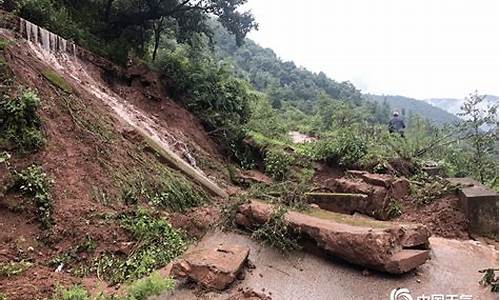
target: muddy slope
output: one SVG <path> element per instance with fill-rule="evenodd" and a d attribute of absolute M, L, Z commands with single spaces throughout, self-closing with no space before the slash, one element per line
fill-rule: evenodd
<path fill-rule="evenodd" d="M 95 80 L 103 93 L 115 91 L 130 100 L 130 107 L 154 118 L 155 127 L 171 134 L 177 153 L 196 153 L 196 156 L 216 161 L 219 157 L 216 148 L 197 120 L 193 116 L 158 92 L 154 92 L 159 99 L 151 98 L 152 91 L 147 88 L 108 78 L 110 85 L 100 76 L 107 71 L 90 63 L 79 65 L 62 65 L 48 57 L 42 60 L 38 49 L 14 35 L 11 31 L 0 30 L 0 38 L 10 40 L 9 45 L 0 53 L 0 57 L 6 62 L 13 85 L 36 89 L 42 101 L 42 106 L 39 110 L 46 142 L 44 147 L 36 153 L 28 156 L 13 156 L 10 162 L 14 169 L 21 169 L 33 163 L 40 165 L 52 179 L 51 192 L 54 201 L 53 224 L 50 234 L 40 230 L 32 208 L 15 209 L 22 198 L 15 194 L 0 195 L 0 227 L 5 230 L 0 231 L 0 262 L 25 260 L 32 262 L 32 266 L 23 274 L 9 278 L 0 277 L 0 291 L 9 299 L 38 299 L 50 297 L 55 286 L 81 283 L 91 290 L 97 288 L 99 282 L 93 275 L 83 278 L 71 276 L 66 270 L 57 274 L 48 262 L 53 258 L 83 243 L 87 236 L 96 242 L 95 256 L 105 252 L 121 251 L 132 240 L 115 221 L 107 219 L 105 215 L 112 215 L 128 209 L 121 199 L 124 185 L 128 180 L 157 172 L 159 166 L 165 167 L 164 161 L 160 160 L 154 151 L 148 147 L 140 137 L 124 125 L 113 109 L 89 91 L 88 86 Z M 47 72 L 57 72 L 59 67 L 68 68 L 80 68 L 75 72 L 85 72 L 89 78 L 86 82 L 78 78 L 63 77 L 72 89 L 70 93 L 65 92 L 46 79 Z M 193 212 L 181 216 L 188 221 L 174 223 L 189 224 L 190 216 L 200 219 L 196 221 L 198 231 L 204 228 L 203 222 L 213 221 L 214 212 L 201 213 L 212 217 L 207 219 L 197 217 L 200 213 Z M 6 167 L 0 166 L 0 179 L 2 184 L 6 184 L 8 177 Z"/>

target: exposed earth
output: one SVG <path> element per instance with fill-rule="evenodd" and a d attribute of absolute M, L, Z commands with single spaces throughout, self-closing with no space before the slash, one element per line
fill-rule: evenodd
<path fill-rule="evenodd" d="M 181 212 L 163 210 L 159 213 L 177 229 L 183 230 L 193 242 L 188 251 L 208 249 L 206 256 L 191 258 L 181 271 L 187 274 L 195 268 L 200 282 L 205 282 L 205 288 L 178 278 L 175 292 L 162 295 L 155 299 L 387 299 L 391 290 L 398 287 L 408 288 L 414 297 L 418 295 L 443 294 L 473 295 L 475 299 L 496 299 L 498 295 L 479 285 L 479 270 L 498 266 L 498 243 L 488 244 L 471 240 L 468 231 L 467 219 L 456 195 L 451 192 L 425 205 L 417 205 L 405 178 L 367 173 L 358 178 L 343 168 L 323 162 L 315 162 L 311 192 L 327 194 L 343 193 L 361 195 L 346 211 L 335 212 L 350 220 L 356 215 L 363 226 L 353 230 L 368 241 L 366 248 L 389 249 L 383 253 L 375 253 L 383 261 L 404 250 L 425 251 L 432 259 L 419 261 L 415 270 L 397 269 L 404 274 L 392 275 L 373 270 L 381 265 L 371 265 L 364 260 L 368 252 L 358 244 L 332 238 L 329 233 L 342 234 L 344 227 L 334 220 L 325 221 L 325 227 L 335 231 L 323 231 L 307 226 L 309 237 L 315 237 L 315 243 L 305 242 L 303 249 L 287 256 L 252 239 L 249 231 L 221 232 L 216 227 L 221 221 L 223 208 L 239 201 L 233 197 L 247 193 L 247 187 L 256 184 L 272 185 L 273 181 L 260 170 L 236 170 L 235 179 L 228 172 L 228 162 L 199 120 L 169 97 L 161 86 L 158 75 L 141 63 L 122 69 L 82 49 L 78 57 L 44 51 L 39 44 L 28 42 L 12 30 L 0 29 L 0 37 L 11 42 L 0 53 L 7 66 L 6 71 L 17 84 L 36 89 L 43 101 L 39 113 L 47 143 L 40 151 L 29 156 L 14 155 L 10 161 L 12 168 L 21 169 L 33 163 L 41 165 L 54 181 L 51 186 L 54 225 L 49 231 L 40 229 L 33 207 L 20 207 L 23 196 L 0 189 L 0 263 L 30 261 L 30 267 L 18 275 L 0 277 L 0 292 L 10 300 L 41 299 L 50 298 L 56 286 L 79 284 L 91 291 L 113 293 L 123 288 L 120 284 L 110 284 L 94 273 L 77 276 L 71 273 L 73 265 L 53 265 L 49 262 L 59 255 L 67 253 L 90 237 L 95 244 L 94 253 L 78 253 L 78 262 L 89 262 L 102 253 L 129 254 L 138 243 L 111 217 L 131 210 L 121 199 L 124 183 L 131 178 L 140 181 L 149 176 L 158 176 L 158 167 L 167 168 L 176 176 L 192 182 L 194 187 L 208 195 L 209 202 Z M 223 270 L 224 284 L 207 284 L 205 274 L 215 277 L 222 274 L 215 266 L 208 268 L 203 264 L 211 259 L 227 267 L 225 259 L 240 259 L 246 263 Z M 71 92 L 64 92 L 46 77 L 47 69 L 60 75 L 69 84 Z M 328 243 L 338 242 L 337 253 L 344 248 L 352 264 L 335 257 L 326 250 Z M 394 197 L 401 201 L 401 215 L 396 218 L 390 217 L 384 212 Z M 7 186 L 10 179 L 6 167 L 0 164 L 0 184 Z M 314 139 L 295 131 L 292 135 L 294 142 L 303 143 Z M 327 214 L 313 200 L 314 211 Z M 415 235 L 408 234 L 407 227 L 418 228 Z M 138 207 L 147 207 L 148 203 L 139 198 Z M 407 242 L 416 236 L 419 243 Z M 170 275 L 166 266 L 161 274 Z M 236 246 L 247 247 L 233 251 Z"/>

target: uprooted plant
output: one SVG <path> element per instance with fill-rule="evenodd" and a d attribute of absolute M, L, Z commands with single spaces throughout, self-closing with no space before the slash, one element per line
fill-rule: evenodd
<path fill-rule="evenodd" d="M 17 191 L 28 197 L 35 204 L 37 217 L 43 229 L 47 229 L 50 227 L 52 220 L 52 213 L 53 207 L 52 198 L 49 192 L 49 188 L 51 183 L 51 180 L 43 170 L 41 166 L 32 165 L 21 171 L 15 171 L 14 176 L 15 177 L 14 182 L 10 189 L 14 191 Z"/>
<path fill-rule="evenodd" d="M 431 203 L 436 200 L 446 195 L 456 192 L 458 188 L 458 186 L 449 182 L 449 181 L 443 178 L 437 177 L 432 177 L 421 182 L 413 181 L 412 191 L 416 204 L 421 205 L 425 205 Z"/>
<path fill-rule="evenodd" d="M 133 247 L 128 255 L 121 255 L 114 253 L 106 253 L 95 259 L 91 267 L 86 270 L 88 272 L 96 272 L 97 276 L 112 283 L 119 283 L 140 278 L 149 274 L 155 270 L 165 265 L 186 250 L 187 244 L 187 239 L 184 234 L 174 229 L 165 219 L 158 217 L 143 209 L 139 209 L 133 212 L 124 214 L 119 217 L 121 225 L 130 235 L 135 242 Z"/>
<path fill-rule="evenodd" d="M 266 223 L 261 225 L 253 232 L 252 237 L 256 239 L 261 240 L 271 246 L 276 248 L 285 253 L 296 250 L 301 248 L 298 242 L 298 239 L 295 235 L 299 232 L 289 229 L 285 217 L 287 210 L 284 206 L 278 205 L 274 209 Z"/>

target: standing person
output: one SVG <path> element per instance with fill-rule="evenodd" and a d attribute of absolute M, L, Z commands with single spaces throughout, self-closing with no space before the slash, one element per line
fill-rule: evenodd
<path fill-rule="evenodd" d="M 406 127 L 403 120 L 400 118 L 399 117 L 399 113 L 394 111 L 393 116 L 389 123 L 389 128 L 388 128 L 390 133 L 396 133 L 400 134 L 401 137 L 404 137 L 404 130 Z"/>

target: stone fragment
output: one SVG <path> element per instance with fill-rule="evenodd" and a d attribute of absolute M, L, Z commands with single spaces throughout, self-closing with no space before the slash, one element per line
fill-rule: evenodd
<path fill-rule="evenodd" d="M 249 248 L 237 245 L 232 245 L 228 246 L 221 246 L 217 248 L 204 249 L 194 250 L 186 254 L 173 265 L 172 271 L 175 276 L 184 278 L 188 278 L 207 288 L 212 289 L 222 290 L 228 287 L 236 278 L 244 266 L 249 254 Z"/>

